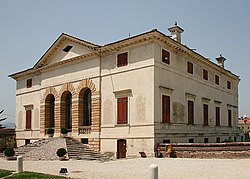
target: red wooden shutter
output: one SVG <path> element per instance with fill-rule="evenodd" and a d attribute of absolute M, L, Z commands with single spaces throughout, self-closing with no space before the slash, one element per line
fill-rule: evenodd
<path fill-rule="evenodd" d="M 204 122 L 204 126 L 207 126 L 208 124 L 208 105 L 207 104 L 203 104 L 203 108 Z"/>
<path fill-rule="evenodd" d="M 188 101 L 188 124 L 194 124 L 194 105 L 193 101 Z"/>
<path fill-rule="evenodd" d="M 187 69 L 188 73 L 193 74 L 193 63 L 189 62 L 187 62 Z"/>
<path fill-rule="evenodd" d="M 220 107 L 216 107 L 216 126 L 220 126 Z"/>
<path fill-rule="evenodd" d="M 27 110 L 26 113 L 26 129 L 31 129 L 31 110 Z"/>
<path fill-rule="evenodd" d="M 217 75 L 215 75 L 215 84 L 219 85 L 219 76 Z"/>
<path fill-rule="evenodd" d="M 231 82 L 229 81 L 227 81 L 227 89 L 231 89 Z"/>
<path fill-rule="evenodd" d="M 232 127 L 232 114 L 231 110 L 228 110 L 228 127 Z"/>
<path fill-rule="evenodd" d="M 117 65 L 118 67 L 125 66 L 126 66 L 128 62 L 127 58 L 128 60 L 128 53 L 126 52 L 127 53 L 118 54 L 117 59 L 118 60 Z"/>
<path fill-rule="evenodd" d="M 162 50 L 162 62 L 167 63 L 165 64 L 170 64 L 170 53 L 167 51 L 163 49 Z"/>
<path fill-rule="evenodd" d="M 117 101 L 117 124 L 125 124 L 127 123 L 128 111 L 128 97 L 124 97 L 122 98 L 118 98 Z"/>
<path fill-rule="evenodd" d="M 28 88 L 32 87 L 32 79 L 27 79 L 26 84 L 27 89 Z"/>
<path fill-rule="evenodd" d="M 203 69 L 203 79 L 208 80 L 208 71 L 205 69 Z"/>
<path fill-rule="evenodd" d="M 170 96 L 167 96 L 163 95 L 162 98 L 162 122 L 166 123 L 170 123 Z"/>

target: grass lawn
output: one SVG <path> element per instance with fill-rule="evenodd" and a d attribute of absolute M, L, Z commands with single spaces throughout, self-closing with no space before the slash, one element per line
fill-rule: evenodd
<path fill-rule="evenodd" d="M 59 176 L 55 176 L 46 174 L 31 172 L 27 172 L 15 173 L 12 175 L 13 172 L 12 171 L 4 170 L 0 169 L 0 178 L 4 177 L 10 179 L 31 179 L 29 178 L 36 179 L 40 178 L 43 179 L 64 179 L 68 177 Z"/>

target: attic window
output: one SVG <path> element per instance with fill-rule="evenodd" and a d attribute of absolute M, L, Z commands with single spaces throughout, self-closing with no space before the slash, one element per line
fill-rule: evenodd
<path fill-rule="evenodd" d="M 69 52 L 70 50 L 73 46 L 69 45 L 67 46 L 62 50 L 65 52 Z"/>

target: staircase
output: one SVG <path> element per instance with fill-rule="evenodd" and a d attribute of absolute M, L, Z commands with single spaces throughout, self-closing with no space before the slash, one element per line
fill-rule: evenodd
<path fill-rule="evenodd" d="M 16 149 L 15 150 L 15 155 L 18 156 L 23 156 L 25 160 L 58 160 L 58 158 L 56 154 L 57 149 L 60 148 L 66 148 L 68 157 L 68 159 L 79 160 L 91 160 L 108 161 L 109 159 L 110 158 L 101 153 L 96 151 L 89 146 L 90 145 L 80 143 L 80 142 L 72 138 L 66 137 L 67 138 L 62 138 L 58 137 L 60 138 L 49 138 L 40 140 L 20 147 Z"/>
<path fill-rule="evenodd" d="M 89 145 L 80 143 L 80 142 L 72 138 L 66 138 L 67 152 L 68 150 L 68 156 L 70 159 L 81 160 L 96 160 L 105 161 L 109 160 L 109 158 L 103 154 L 100 153 L 91 148 Z"/>
<path fill-rule="evenodd" d="M 23 156 L 27 153 L 33 151 L 31 150 L 35 150 L 44 145 L 50 142 L 52 140 L 50 139 L 43 139 L 38 141 L 25 145 L 21 146 L 15 149 L 15 155 L 18 156 Z"/>

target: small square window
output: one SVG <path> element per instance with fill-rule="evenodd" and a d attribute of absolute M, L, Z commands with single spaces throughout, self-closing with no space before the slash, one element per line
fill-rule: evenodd
<path fill-rule="evenodd" d="M 81 138 L 81 143 L 84 144 L 88 144 L 88 138 Z"/>
<path fill-rule="evenodd" d="M 193 74 L 193 63 L 189 62 L 187 62 L 187 71 L 188 73 Z"/>
<path fill-rule="evenodd" d="M 231 82 L 229 81 L 227 81 L 227 89 L 231 89 Z"/>
<path fill-rule="evenodd" d="M 167 51 L 163 49 L 162 50 L 162 62 L 168 64 L 170 64 L 170 53 Z"/>
<path fill-rule="evenodd" d="M 164 138 L 163 143 L 170 143 L 170 139 L 165 139 Z"/>
<path fill-rule="evenodd" d="M 208 138 L 204 138 L 204 143 L 208 143 L 209 139 Z"/>
<path fill-rule="evenodd" d="M 205 69 L 203 69 L 203 78 L 204 80 L 208 80 L 208 71 Z"/>
<path fill-rule="evenodd" d="M 62 50 L 65 52 L 69 52 L 73 46 L 69 45 L 68 45 Z"/>
<path fill-rule="evenodd" d="M 194 143 L 194 139 L 192 137 L 190 140 L 189 138 L 189 143 Z"/>
<path fill-rule="evenodd" d="M 26 84 L 27 89 L 28 88 L 32 87 L 32 79 L 27 79 Z"/>
<path fill-rule="evenodd" d="M 128 53 L 126 52 L 124 53 L 118 54 L 117 57 L 117 65 L 118 67 L 125 66 L 128 64 Z"/>

